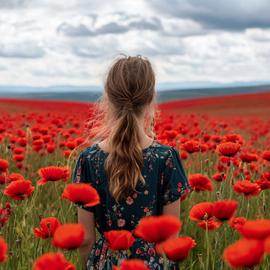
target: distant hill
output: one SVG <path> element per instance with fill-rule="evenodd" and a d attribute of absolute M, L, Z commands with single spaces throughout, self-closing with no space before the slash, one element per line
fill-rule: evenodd
<path fill-rule="evenodd" d="M 31 91 L 27 91 L 27 89 L 22 89 L 18 87 L 17 91 L 10 91 L 9 89 L 2 86 L 0 89 L 0 97 L 7 97 L 25 99 L 35 99 L 58 100 L 80 101 L 85 102 L 93 102 L 97 100 L 101 95 L 101 91 L 93 89 L 87 91 L 87 87 L 83 87 L 71 88 L 67 91 L 63 88 L 60 89 L 56 88 L 54 89 L 50 88 L 50 91 L 45 91 L 46 89 L 42 88 L 37 91 L 32 90 L 36 88 L 31 88 Z M 161 102 L 171 100 L 180 100 L 198 98 L 213 96 L 218 96 L 249 93 L 258 92 L 270 91 L 270 85 L 261 85 L 257 86 L 251 85 L 253 86 L 241 86 L 219 87 L 211 87 L 197 88 L 185 89 L 161 90 L 157 92 L 157 96 L 158 102 Z"/>

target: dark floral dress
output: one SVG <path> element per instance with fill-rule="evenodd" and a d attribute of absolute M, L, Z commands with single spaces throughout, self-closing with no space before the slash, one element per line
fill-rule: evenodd
<path fill-rule="evenodd" d="M 146 182 L 145 187 L 139 182 L 136 189 L 138 191 L 130 196 L 122 203 L 117 204 L 109 194 L 107 181 L 104 169 L 104 161 L 109 153 L 106 152 L 99 147 L 98 143 L 95 143 L 81 152 L 76 164 L 73 177 L 73 182 L 76 183 L 82 182 L 89 183 L 96 188 L 102 201 L 99 205 L 91 207 L 78 206 L 93 213 L 95 218 L 95 225 L 100 235 L 96 241 L 88 257 L 87 266 L 87 270 L 107 270 L 112 269 L 112 265 L 119 265 L 123 259 L 141 259 L 151 269 L 164 269 L 164 260 L 162 256 L 156 254 L 153 243 L 147 242 L 140 238 L 135 237 L 135 241 L 129 250 L 113 253 L 107 248 L 107 244 L 103 233 L 104 231 L 125 229 L 131 231 L 136 227 L 140 219 L 145 216 L 162 214 L 162 206 L 173 202 L 192 190 L 189 184 L 181 162 L 178 150 L 173 147 L 160 143 L 156 140 L 147 148 L 143 149 L 144 164 L 142 172 Z M 179 269 L 178 264 L 168 260 L 169 265 L 169 269 Z"/>

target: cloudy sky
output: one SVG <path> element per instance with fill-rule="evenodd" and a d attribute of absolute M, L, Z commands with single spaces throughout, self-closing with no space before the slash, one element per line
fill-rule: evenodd
<path fill-rule="evenodd" d="M 220 82 L 249 81 L 269 81 L 270 69 L 270 0 L 157 0 L 115 0 L 111 1 L 87 0 L 0 0 L 0 85 L 24 85 L 37 86 L 60 85 L 102 85 L 111 61 L 121 53 L 132 55 L 140 54 L 146 56 L 152 61 L 157 77 L 158 83 L 171 82 L 215 81 Z"/>

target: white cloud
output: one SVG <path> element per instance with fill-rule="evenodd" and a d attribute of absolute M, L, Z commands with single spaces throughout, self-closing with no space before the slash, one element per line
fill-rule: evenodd
<path fill-rule="evenodd" d="M 157 75 L 158 82 L 195 81 L 216 81 L 225 82 L 234 81 L 269 80 L 270 40 L 270 21 L 267 29 L 268 18 L 265 14 L 269 6 L 266 0 L 251 1 L 244 7 L 242 0 L 236 3 L 233 10 L 229 9 L 228 1 L 222 0 L 219 6 L 209 0 L 199 4 L 198 0 L 186 1 L 179 5 L 180 1 L 173 0 L 170 5 L 165 1 L 154 1 L 149 4 L 149 0 L 130 1 L 116 0 L 113 5 L 104 5 L 102 1 L 72 0 L 68 1 L 36 0 L 21 1 L 17 0 L 6 1 L 0 0 L 0 84 L 44 85 L 71 84 L 76 85 L 101 84 L 110 64 L 119 53 L 124 53 L 130 55 L 140 54 L 148 57 L 152 62 Z M 209 20 L 205 20 L 204 14 L 210 14 Z M 242 23 L 245 16 L 245 24 Z"/>

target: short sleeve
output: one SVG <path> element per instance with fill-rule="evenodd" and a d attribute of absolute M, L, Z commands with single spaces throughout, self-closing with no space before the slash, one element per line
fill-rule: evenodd
<path fill-rule="evenodd" d="M 91 168 L 89 162 L 89 161 L 85 156 L 83 152 L 82 151 L 79 157 L 76 162 L 75 168 L 73 174 L 72 182 L 75 183 L 90 183 L 91 177 Z M 95 206 L 90 207 L 86 207 L 82 205 L 75 203 L 77 206 L 88 211 L 93 212 L 94 212 Z"/>
<path fill-rule="evenodd" d="M 166 205 L 173 202 L 192 191 L 192 189 L 189 183 L 185 172 L 180 158 L 179 151 L 173 147 L 171 147 L 168 152 L 168 156 L 166 156 L 163 171 L 163 180 L 161 196 L 162 205 Z"/>

